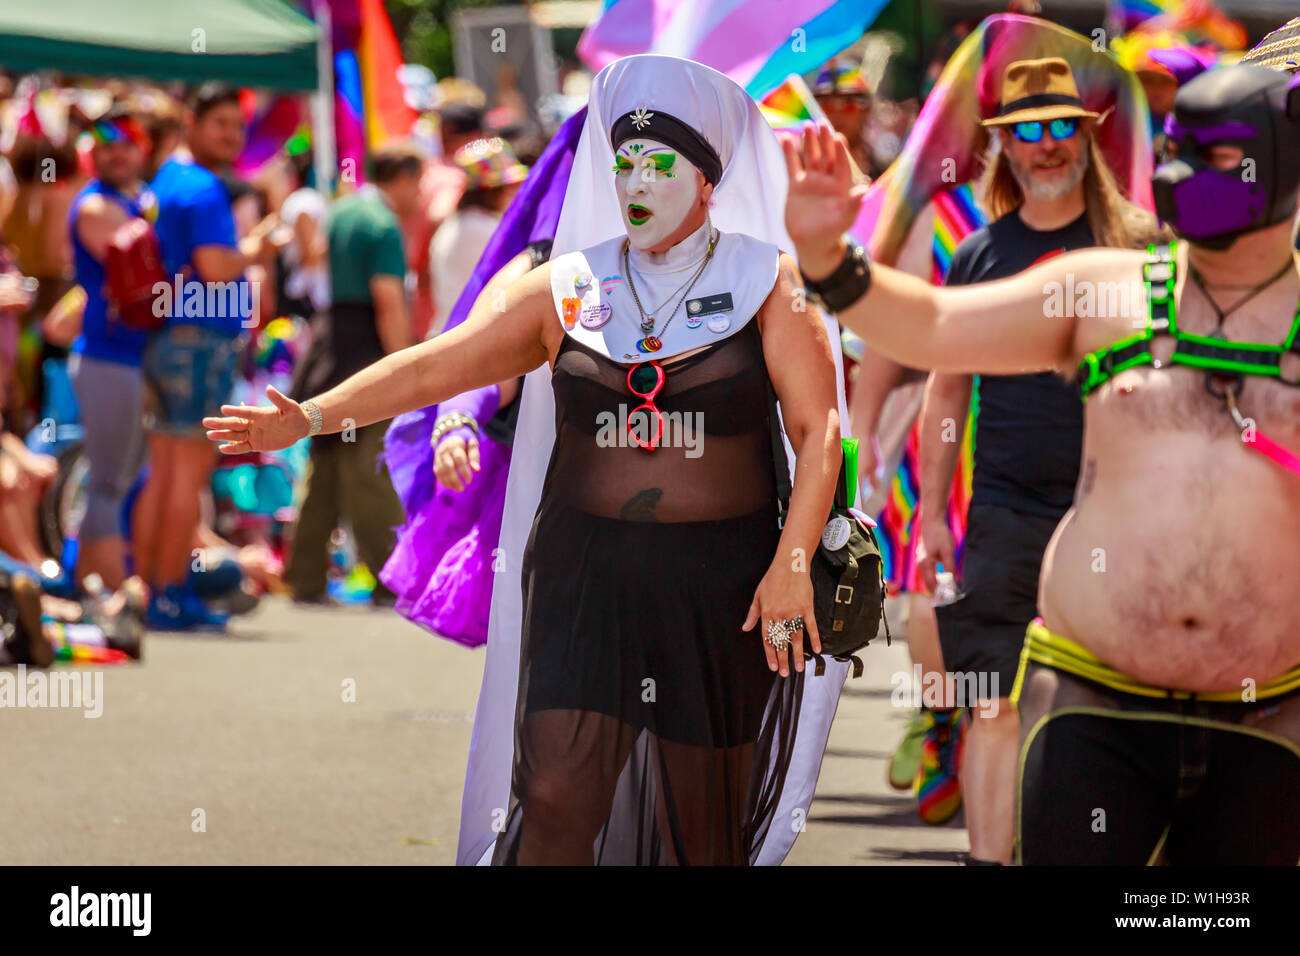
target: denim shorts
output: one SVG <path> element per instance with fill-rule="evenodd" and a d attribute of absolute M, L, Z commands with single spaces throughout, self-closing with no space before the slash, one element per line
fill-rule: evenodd
<path fill-rule="evenodd" d="M 219 414 L 220 406 L 230 400 L 242 336 L 233 337 L 197 325 L 169 325 L 158 331 L 151 340 L 146 350 L 142 366 L 146 382 L 156 399 L 151 426 L 154 430 L 179 434 L 202 434 L 202 417 Z"/>

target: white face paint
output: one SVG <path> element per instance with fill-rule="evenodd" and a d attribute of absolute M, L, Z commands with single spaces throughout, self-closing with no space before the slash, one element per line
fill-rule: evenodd
<path fill-rule="evenodd" d="M 649 249 L 660 243 L 677 229 L 697 202 L 699 191 L 698 168 L 673 148 L 652 139 L 637 138 L 626 141 L 616 150 L 615 182 L 621 212 L 631 245 L 639 249 Z"/>

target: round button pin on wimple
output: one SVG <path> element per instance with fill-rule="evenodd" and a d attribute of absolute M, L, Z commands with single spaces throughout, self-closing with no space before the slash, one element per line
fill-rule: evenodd
<path fill-rule="evenodd" d="M 731 324 L 730 319 L 724 315 L 717 315 L 707 321 L 708 331 L 718 334 L 724 333 L 730 328 Z"/>
<path fill-rule="evenodd" d="M 574 277 L 574 287 L 576 292 L 580 295 L 582 295 L 591 288 L 594 278 L 590 273 L 583 272 Z"/>
<path fill-rule="evenodd" d="M 702 306 L 700 300 L 692 300 L 687 305 L 688 314 L 686 320 L 686 325 L 688 329 L 697 329 L 703 324 L 703 319 L 696 314 L 701 310 Z"/>
<path fill-rule="evenodd" d="M 612 308 L 610 304 L 602 302 L 597 304 L 587 305 L 582 308 L 580 314 L 580 323 L 585 329 L 596 330 L 607 324 L 612 316 Z"/>

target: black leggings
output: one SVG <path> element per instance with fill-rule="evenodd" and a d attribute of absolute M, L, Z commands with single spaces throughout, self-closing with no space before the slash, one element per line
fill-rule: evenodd
<path fill-rule="evenodd" d="M 1145 865 L 1162 859 L 1170 865 L 1296 865 L 1300 856 L 1300 693 L 1249 703 L 1216 703 L 1149 698 L 1121 693 L 1051 668 L 1030 662 L 1019 701 L 1022 736 L 1017 814 L 1018 858 L 1025 865 Z"/>

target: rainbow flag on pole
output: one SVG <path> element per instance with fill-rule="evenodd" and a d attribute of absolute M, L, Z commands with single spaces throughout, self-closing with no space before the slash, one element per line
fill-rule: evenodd
<path fill-rule="evenodd" d="M 807 73 L 857 41 L 886 5 L 886 0 L 654 0 L 605 0 L 601 11 L 585 30 L 576 48 L 581 61 L 595 72 L 619 57 L 641 53 L 659 53 L 691 59 L 727 74 L 757 100 L 780 85 L 792 73 Z"/>
<path fill-rule="evenodd" d="M 382 0 L 334 0 L 335 40 L 340 44 L 334 51 L 336 156 L 341 168 L 348 169 L 359 180 L 364 176 L 364 154 L 409 137 L 420 114 L 407 103 L 398 71 L 403 64 L 402 51 Z M 245 149 L 235 166 L 243 174 L 250 174 L 283 149 L 294 155 L 310 147 L 311 131 L 301 97 L 281 96 L 270 102 L 251 125 Z"/>
<path fill-rule="evenodd" d="M 899 466 L 890 480 L 890 490 L 877 521 L 877 532 L 886 580 L 894 591 L 924 591 L 917 569 L 917 550 L 915 537 L 919 532 L 920 480 L 920 424 L 918 419 L 910 429 Z M 934 195 L 932 201 L 934 211 L 931 280 L 934 285 L 943 285 L 955 249 L 965 237 L 986 223 L 976 203 L 970 182 Z M 968 509 L 973 487 L 975 426 L 978 410 L 978 390 L 976 386 L 968 412 L 957 465 L 949 495 L 947 521 L 954 538 L 956 567 L 946 569 L 955 573 L 959 567 L 966 530 Z"/>
<path fill-rule="evenodd" d="M 759 100 L 760 111 L 767 122 L 775 131 L 800 132 L 805 122 L 817 123 L 825 120 L 825 116 L 811 91 L 800 75 L 792 73 L 779 85 Z"/>
<path fill-rule="evenodd" d="M 376 150 L 409 136 L 418 118 L 418 112 L 406 103 L 403 87 L 398 78 L 398 70 L 403 64 L 401 49 L 382 0 L 359 0 L 361 27 L 356 53 L 360 73 L 366 129 L 366 142 L 369 149 Z"/>

